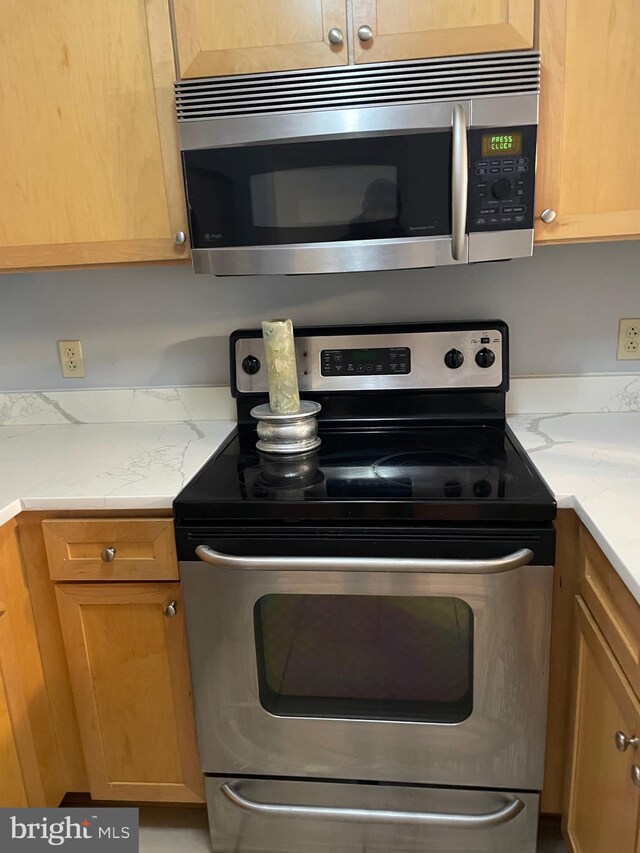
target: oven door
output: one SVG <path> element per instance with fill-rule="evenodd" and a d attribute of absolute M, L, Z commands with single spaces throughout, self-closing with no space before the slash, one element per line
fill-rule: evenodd
<path fill-rule="evenodd" d="M 201 761 L 204 773 L 401 782 L 519 790 L 540 790 L 543 776 L 552 567 L 532 565 L 533 551 L 507 545 L 502 557 L 487 559 L 394 559 L 387 557 L 237 557 L 198 546 L 199 561 L 181 563 Z"/>
<path fill-rule="evenodd" d="M 258 116 L 235 120 L 233 144 L 203 145 L 201 127 L 191 149 L 182 151 L 188 201 L 195 271 L 223 275 L 338 272 L 423 267 L 464 262 L 468 259 L 466 228 L 468 168 L 467 130 L 470 101 L 339 110 L 293 115 Z M 209 139 L 225 140 L 218 123 L 210 122 Z"/>

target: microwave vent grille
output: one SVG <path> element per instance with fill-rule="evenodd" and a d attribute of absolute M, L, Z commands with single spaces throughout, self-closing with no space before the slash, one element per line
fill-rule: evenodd
<path fill-rule="evenodd" d="M 341 108 L 355 108 L 510 95 L 538 93 L 540 81 L 540 54 L 536 51 L 517 52 L 431 59 L 411 61 L 226 77 L 204 78 L 180 81 L 175 84 L 176 105 L 179 122 L 252 115 L 300 112 Z"/>

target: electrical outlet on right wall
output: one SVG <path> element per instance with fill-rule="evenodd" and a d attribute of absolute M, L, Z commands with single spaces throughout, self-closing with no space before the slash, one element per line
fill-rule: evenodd
<path fill-rule="evenodd" d="M 640 318 L 622 318 L 619 323 L 618 347 L 617 356 L 617 360 L 640 360 Z"/>

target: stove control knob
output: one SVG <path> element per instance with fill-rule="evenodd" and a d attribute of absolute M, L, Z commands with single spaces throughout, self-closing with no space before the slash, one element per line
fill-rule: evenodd
<path fill-rule="evenodd" d="M 495 353 L 491 350 L 485 347 L 484 347 L 478 351 L 475 358 L 477 365 L 482 368 L 487 368 L 491 367 L 494 363 L 496 358 Z"/>
<path fill-rule="evenodd" d="M 261 363 L 259 359 L 252 355 L 248 355 L 242 362 L 242 368 L 245 373 L 250 375 L 254 375 L 259 371 L 261 367 Z"/>
<path fill-rule="evenodd" d="M 512 190 L 512 184 L 510 180 L 506 178 L 500 178 L 492 183 L 491 190 L 492 196 L 496 199 L 500 200 L 508 198 L 511 194 Z"/>
<path fill-rule="evenodd" d="M 445 364 L 448 368 L 455 369 L 459 368 L 464 362 L 464 354 L 455 348 L 450 350 L 445 354 L 444 359 Z"/>
<path fill-rule="evenodd" d="M 474 484 L 473 489 L 473 493 L 475 497 L 482 498 L 489 497 L 492 492 L 492 487 L 490 483 L 486 480 L 479 480 Z"/>

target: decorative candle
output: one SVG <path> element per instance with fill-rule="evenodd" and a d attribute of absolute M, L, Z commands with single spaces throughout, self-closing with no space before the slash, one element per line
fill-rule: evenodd
<path fill-rule="evenodd" d="M 262 328 L 267 368 L 270 407 L 275 414 L 294 414 L 300 412 L 300 404 L 293 327 L 292 321 L 288 319 L 262 321 Z"/>

